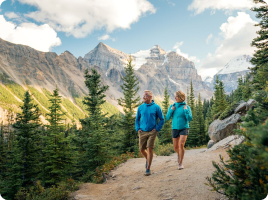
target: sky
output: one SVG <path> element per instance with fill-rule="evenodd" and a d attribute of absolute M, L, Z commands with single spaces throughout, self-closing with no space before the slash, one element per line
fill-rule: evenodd
<path fill-rule="evenodd" d="M 40 51 L 49 52 L 55 52 L 59 55 L 67 50 L 76 57 L 83 56 L 96 47 L 100 41 L 109 46 L 129 54 L 142 50 L 147 50 L 158 44 L 164 51 L 174 51 L 194 62 L 199 74 L 203 79 L 207 76 L 212 76 L 233 58 L 242 55 L 253 55 L 255 48 L 250 45 L 251 41 L 257 36 L 258 27 L 254 25 L 260 21 L 250 9 L 258 5 L 254 4 L 252 0 L 146 0 L 33 0 L 0 0 L 0 38 L 13 43 L 27 45 Z"/>

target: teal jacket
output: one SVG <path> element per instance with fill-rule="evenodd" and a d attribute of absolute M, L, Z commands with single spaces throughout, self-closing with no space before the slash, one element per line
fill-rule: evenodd
<path fill-rule="evenodd" d="M 172 105 L 170 106 L 166 116 L 166 120 L 168 121 L 169 120 L 172 118 L 172 129 L 176 129 L 180 130 L 185 128 L 189 128 L 189 122 L 192 121 L 192 115 L 190 107 L 187 104 L 187 109 L 183 109 L 184 105 L 186 105 L 186 103 L 184 102 L 177 103 L 176 101 L 176 103 Z M 175 111 L 174 111 L 170 108 L 174 105 L 175 105 Z"/>

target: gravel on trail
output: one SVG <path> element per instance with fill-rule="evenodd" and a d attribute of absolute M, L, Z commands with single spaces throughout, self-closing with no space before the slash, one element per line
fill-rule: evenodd
<path fill-rule="evenodd" d="M 145 168 L 145 158 L 137 158 L 128 160 L 127 162 L 122 164 L 110 173 L 112 177 L 104 183 L 102 184 L 85 183 L 81 185 L 79 190 L 72 194 L 72 199 L 79 200 L 134 200 L 138 199 L 147 200 L 177 200 L 175 199 L 184 200 L 218 200 L 223 199 L 221 195 L 213 191 L 211 191 L 209 186 L 205 185 L 207 176 L 211 177 L 212 173 L 215 169 L 212 164 L 212 160 L 219 162 L 219 157 L 220 153 L 226 159 L 228 156 L 225 149 L 220 148 L 216 150 L 207 152 L 203 149 L 186 150 L 183 163 L 184 169 L 178 171 L 177 155 L 173 154 L 169 156 L 154 156 L 151 171 L 152 175 L 148 176 L 144 176 Z"/>

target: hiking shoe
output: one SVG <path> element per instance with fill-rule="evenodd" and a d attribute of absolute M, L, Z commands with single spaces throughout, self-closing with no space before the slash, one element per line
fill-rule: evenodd
<path fill-rule="evenodd" d="M 147 162 L 146 160 L 145 168 L 147 169 Z"/>
<path fill-rule="evenodd" d="M 179 167 L 178 168 L 179 170 L 184 169 L 184 166 L 183 165 L 179 163 Z"/>
<path fill-rule="evenodd" d="M 145 176 L 147 176 L 151 175 L 150 169 L 146 169 Z"/>

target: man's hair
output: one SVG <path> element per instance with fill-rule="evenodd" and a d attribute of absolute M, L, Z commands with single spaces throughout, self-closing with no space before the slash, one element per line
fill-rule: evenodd
<path fill-rule="evenodd" d="M 185 95 L 182 91 L 178 91 L 177 90 L 176 95 L 181 101 L 185 101 Z"/>
<path fill-rule="evenodd" d="M 153 96 L 153 92 L 149 90 L 145 90 L 144 93 L 148 93 L 152 98 Z"/>

